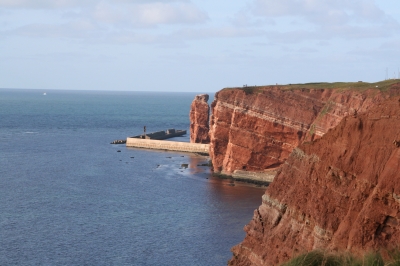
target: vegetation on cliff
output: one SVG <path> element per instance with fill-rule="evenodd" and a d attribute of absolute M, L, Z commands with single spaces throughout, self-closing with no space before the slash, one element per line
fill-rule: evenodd
<path fill-rule="evenodd" d="M 361 258 L 356 257 L 350 253 L 334 254 L 318 250 L 316 250 L 300 255 L 283 264 L 282 266 L 400 266 L 400 251 L 385 252 L 388 258 L 385 261 L 380 253 L 376 252 L 367 253 Z"/>
<path fill-rule="evenodd" d="M 400 84 L 400 79 L 391 79 L 387 80 L 371 83 L 359 81 L 357 82 L 335 82 L 331 83 L 325 82 L 318 82 L 298 84 L 282 84 L 259 86 L 251 86 L 237 87 L 225 88 L 224 90 L 240 89 L 240 90 L 244 91 L 246 95 L 255 94 L 261 92 L 265 89 L 274 87 L 283 90 L 302 90 L 306 89 L 311 90 L 336 89 L 343 90 L 364 91 L 370 89 L 374 89 L 378 90 L 382 92 L 386 91 L 392 87 L 393 85 Z"/>

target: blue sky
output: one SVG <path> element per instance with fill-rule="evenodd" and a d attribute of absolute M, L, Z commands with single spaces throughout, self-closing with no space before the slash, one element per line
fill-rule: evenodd
<path fill-rule="evenodd" d="M 390 77 L 397 77 L 400 64 L 400 0 L 390 0 L 258 0 L 229 1 L 225 0 L 168 0 L 164 1 L 146 0 L 0 0 L 0 88 L 18 88 L 133 91 L 180 91 L 213 92 L 229 86 L 280 84 L 313 82 L 356 81 L 361 80 L 371 82 L 385 79 L 387 67 Z"/>

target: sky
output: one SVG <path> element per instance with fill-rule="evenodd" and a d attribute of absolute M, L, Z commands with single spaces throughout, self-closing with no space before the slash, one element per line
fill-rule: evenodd
<path fill-rule="evenodd" d="M 21 88 L 79 90 L 215 92 L 225 87 L 316 82 L 357 81 L 375 82 L 389 78 L 398 77 L 400 65 L 400 0 L 394 0 L 228 0 L 0 0 L 0 88 Z"/>

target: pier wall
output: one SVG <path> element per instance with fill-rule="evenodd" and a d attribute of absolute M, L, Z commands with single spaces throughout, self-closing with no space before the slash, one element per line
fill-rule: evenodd
<path fill-rule="evenodd" d="M 273 170 L 269 171 L 261 172 L 254 172 L 239 170 L 235 170 L 232 174 L 233 179 L 246 180 L 258 181 L 262 182 L 269 183 L 273 182 L 277 172 Z"/>
<path fill-rule="evenodd" d="M 127 138 L 126 145 L 128 147 L 132 147 L 152 149 L 165 150 L 185 152 L 201 153 L 205 153 L 209 154 L 209 144 L 190 143 L 186 142 L 167 141 L 159 140 L 144 139 L 132 138 Z"/>

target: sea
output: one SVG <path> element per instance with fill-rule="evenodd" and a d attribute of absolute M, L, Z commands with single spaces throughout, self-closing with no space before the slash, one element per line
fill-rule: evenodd
<path fill-rule="evenodd" d="M 188 134 L 171 140 L 189 142 L 189 106 L 197 93 L 85 91 L 0 89 L 0 265 L 225 265 L 232 255 L 230 249 L 245 238 L 244 226 L 251 220 L 254 211 L 260 204 L 265 188 L 212 176 L 208 157 L 194 154 L 130 148 L 109 144 L 114 140 L 141 134 L 145 125 L 148 132 L 164 130 L 171 128 L 188 130 Z"/>

